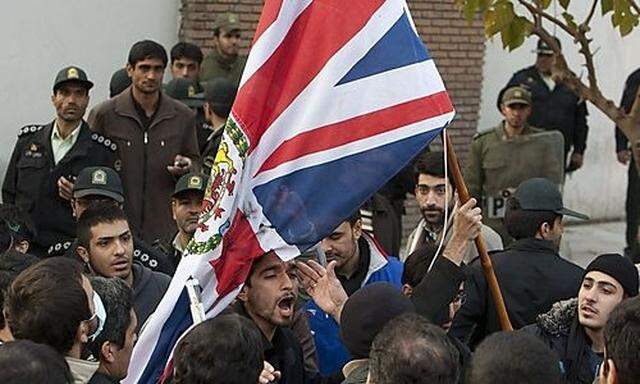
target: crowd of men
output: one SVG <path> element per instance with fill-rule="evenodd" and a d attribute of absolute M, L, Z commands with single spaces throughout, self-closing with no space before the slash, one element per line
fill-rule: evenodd
<path fill-rule="evenodd" d="M 639 273 L 632 261 L 637 249 L 637 215 L 630 218 L 629 252 L 624 256 L 605 249 L 584 269 L 559 256 L 565 217 L 589 218 L 564 206 L 561 189 L 567 172 L 577 171 L 583 164 L 587 133 L 586 104 L 550 75 L 555 53 L 543 41 L 538 45 L 536 65 L 516 73 L 499 95 L 498 106 L 505 119 L 473 138 L 465 173 L 472 199 L 461 202 L 442 152 L 427 150 L 310 251 L 287 263 L 270 251 L 255 260 L 237 299 L 221 315 L 198 324 L 176 344 L 171 369 L 159 380 L 165 383 L 293 384 L 330 383 L 408 384 L 591 383 L 640 383 L 640 320 Z M 138 41 L 129 51 L 126 67 L 113 73 L 109 99 L 97 104 L 84 120 L 93 82 L 79 66 L 64 67 L 55 77 L 52 88 L 53 122 L 21 128 L 4 180 L 0 210 L 0 383 L 119 383 L 127 374 L 137 335 L 160 302 L 195 231 L 210 172 L 247 58 L 239 54 L 240 29 L 237 15 L 223 13 L 214 24 L 214 49 L 205 57 L 199 47 L 181 41 L 168 54 L 160 44 L 150 40 Z M 493 296 L 473 239 L 484 237 L 514 332 L 503 332 Z M 408 191 L 421 210 L 421 219 L 401 248 L 401 216 Z M 630 79 L 622 101 L 628 105 L 638 86 L 636 73 Z M 619 137 L 618 158 L 629 163 L 627 144 Z M 173 79 L 163 86 L 165 68 L 169 67 Z M 630 179 L 639 177 L 631 160 Z"/>

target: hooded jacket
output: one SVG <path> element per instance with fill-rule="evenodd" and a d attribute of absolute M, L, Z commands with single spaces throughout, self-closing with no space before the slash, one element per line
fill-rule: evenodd
<path fill-rule="evenodd" d="M 137 333 L 149 317 L 155 310 L 160 301 L 164 295 L 172 278 L 162 273 L 153 271 L 145 267 L 136 261 L 132 264 L 133 282 L 133 306 L 138 319 L 138 325 L 136 331 Z"/>
<path fill-rule="evenodd" d="M 603 357 L 595 353 L 591 347 L 591 342 L 585 332 L 583 327 L 579 324 L 577 312 L 578 301 L 576 298 L 556 303 L 552 306 L 551 310 L 538 316 L 536 323 L 522 329 L 521 332 L 527 332 L 539 338 L 555 351 L 560 359 L 561 367 L 563 374 L 566 383 L 591 384 L 597 375 L 598 367 L 603 362 Z"/>
<path fill-rule="evenodd" d="M 339 334 L 339 326 L 333 318 L 320 309 L 312 299 L 306 305 L 306 310 L 309 317 L 309 322 L 314 338 L 319 364 L 319 369 L 322 376 L 327 376 L 341 370 L 351 357 L 341 340 Z M 368 235 L 362 234 L 369 246 L 370 258 L 367 273 L 361 287 L 372 283 L 381 281 L 390 283 L 400 288 L 403 265 L 396 257 L 387 257 L 379 246 Z"/>

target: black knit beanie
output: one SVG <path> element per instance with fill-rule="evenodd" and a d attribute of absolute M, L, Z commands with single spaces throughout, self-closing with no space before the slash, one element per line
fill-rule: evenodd
<path fill-rule="evenodd" d="M 638 270 L 631 261 L 619 254 L 602 254 L 593 260 L 586 268 L 583 278 L 588 273 L 592 271 L 598 271 L 606 274 L 612 277 L 619 282 L 628 296 L 632 297 L 638 295 L 639 289 L 639 277 Z"/>
<path fill-rule="evenodd" d="M 347 349 L 355 359 L 367 358 L 374 338 L 388 322 L 399 315 L 409 312 L 416 312 L 410 299 L 403 295 L 398 287 L 385 282 L 376 282 L 363 287 L 350 296 L 345 304 L 340 317 L 340 335 Z"/>

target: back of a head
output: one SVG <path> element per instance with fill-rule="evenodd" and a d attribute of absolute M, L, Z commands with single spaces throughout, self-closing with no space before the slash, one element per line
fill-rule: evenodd
<path fill-rule="evenodd" d="M 74 344 L 78 328 L 81 322 L 90 318 L 91 314 L 87 295 L 82 285 L 82 266 L 78 262 L 62 257 L 55 257 L 38 262 L 19 274 L 7 290 L 4 308 L 7 322 L 15 339 L 26 339 L 49 345 L 62 354 L 66 354 Z"/>
<path fill-rule="evenodd" d="M 10 204 L 0 204 L 0 250 L 7 250 L 21 241 L 32 242 L 35 235 L 35 230 L 34 225 L 30 217 L 17 206 Z M 9 244 L 4 244 L 8 241 L 9 239 Z"/>
<path fill-rule="evenodd" d="M 89 349 L 95 358 L 101 358 L 101 346 L 107 341 L 121 348 L 125 345 L 126 334 L 131 322 L 131 310 L 133 307 L 133 292 L 123 279 L 117 278 L 91 277 L 91 284 L 93 288 L 98 294 L 104 303 L 106 315 L 106 320 L 103 328 L 95 340 L 88 344 Z"/>
<path fill-rule="evenodd" d="M 560 364 L 556 354 L 541 341 L 532 335 L 522 332 L 498 332 L 488 337 L 479 345 L 474 354 L 468 379 L 469 384 L 511 384 L 515 383 L 532 384 L 559 384 L 561 380 Z"/>
<path fill-rule="evenodd" d="M 42 344 L 38 344 L 28 340 L 18 340 L 0 345 L 0 383 L 7 384 L 37 383 L 42 384 L 60 384 L 73 383 L 73 378 L 64 357 L 49 346 Z"/>
<path fill-rule="evenodd" d="M 516 240 L 528 238 L 534 238 L 541 225 L 546 222 L 553 226 L 555 220 L 559 215 L 551 211 L 529 210 L 524 210 L 516 197 L 512 197 L 507 200 L 504 221 L 505 227 L 511 236 Z"/>
<path fill-rule="evenodd" d="M 215 383 L 236 384 L 257 383 L 263 367 L 263 355 L 262 336 L 253 322 L 241 316 L 234 314 L 228 314 L 207 320 L 193 328 L 178 344 L 174 353 L 174 384 L 202 384 Z"/>
<path fill-rule="evenodd" d="M 205 101 L 211 108 L 214 113 L 220 117 L 225 118 L 229 116 L 230 112 L 238 91 L 236 84 L 230 80 L 224 77 L 217 77 L 207 83 L 204 88 L 204 93 Z"/>
<path fill-rule="evenodd" d="M 5 292 L 10 285 L 20 273 L 40 260 L 38 258 L 29 254 L 23 254 L 12 249 L 0 254 L 0 329 L 5 328 L 5 321 L 4 316 L 1 310 L 4 305 Z"/>
<path fill-rule="evenodd" d="M 437 246 L 427 243 L 417 249 L 408 256 L 405 262 L 402 278 L 402 283 L 410 286 L 414 288 L 420 283 L 426 274 L 429 267 L 437 251 Z"/>
<path fill-rule="evenodd" d="M 637 296 L 632 298 L 624 300 L 611 312 L 604 331 L 606 360 L 612 359 L 616 369 L 618 384 L 627 384 L 636 383 L 640 375 L 640 297 Z M 605 370 L 610 368 L 605 366 Z"/>
<path fill-rule="evenodd" d="M 109 85 L 109 97 L 112 98 L 116 96 L 122 92 L 129 87 L 132 83 L 132 81 L 128 74 L 126 68 L 121 68 L 114 72 L 111 77 Z"/>
<path fill-rule="evenodd" d="M 389 322 L 375 338 L 372 346 L 369 363 L 370 379 L 371 384 L 416 384 L 420 383 L 441 384 L 452 384 L 457 383 L 459 376 L 459 353 L 441 328 L 429 323 L 426 319 L 414 313 L 408 313 L 400 316 Z"/>
<path fill-rule="evenodd" d="M 390 320 L 404 313 L 415 312 L 415 308 L 409 298 L 401 294 L 397 287 L 389 283 L 383 282 L 376 282 L 361 288 L 348 298 L 341 313 L 340 335 L 349 352 L 356 359 L 368 357 L 373 339 Z"/>

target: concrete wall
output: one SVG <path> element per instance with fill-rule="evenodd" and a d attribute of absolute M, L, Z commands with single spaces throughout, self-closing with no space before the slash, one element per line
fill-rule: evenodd
<path fill-rule="evenodd" d="M 608 219 L 624 217 L 624 202 L 626 194 L 626 169 L 616 161 L 613 131 L 613 124 L 592 105 L 588 105 L 589 113 L 588 122 L 590 127 L 584 167 L 568 179 L 565 188 L 566 205 L 589 214 L 593 219 Z M 595 58 L 600 86 L 604 94 L 618 103 L 624 86 L 624 82 L 629 74 L 640 66 L 640 53 L 637 49 L 640 43 L 640 30 L 622 39 L 612 28 L 609 16 L 605 19 L 596 14 L 592 23 L 593 46 L 600 48 Z M 480 130 L 493 126 L 502 118 L 496 107 L 496 95 L 516 70 L 534 64 L 535 58 L 534 50 L 537 38 L 528 39 L 523 47 L 511 53 L 503 50 L 499 37 L 487 43 L 483 73 L 484 77 L 479 125 Z M 570 38 L 562 32 L 557 32 L 570 65 L 576 73 L 581 73 L 581 60 L 575 46 Z M 588 3 L 572 2 L 572 7 L 577 9 L 577 14 L 585 14 Z"/>
<path fill-rule="evenodd" d="M 91 106 L 108 97 L 108 83 L 112 73 L 125 64 L 129 48 L 136 41 L 147 38 L 158 41 L 168 49 L 176 42 L 179 22 L 179 0 L 54 0 L 50 1 L 22 0 L 7 2 L 0 13 L 0 33 L 2 44 L 0 59 L 0 180 L 4 177 L 5 171 L 19 128 L 26 124 L 45 123 L 52 120 L 54 113 L 50 100 L 52 83 L 57 71 L 67 65 L 77 65 L 86 70 L 91 80 L 96 84 L 91 93 Z"/>

